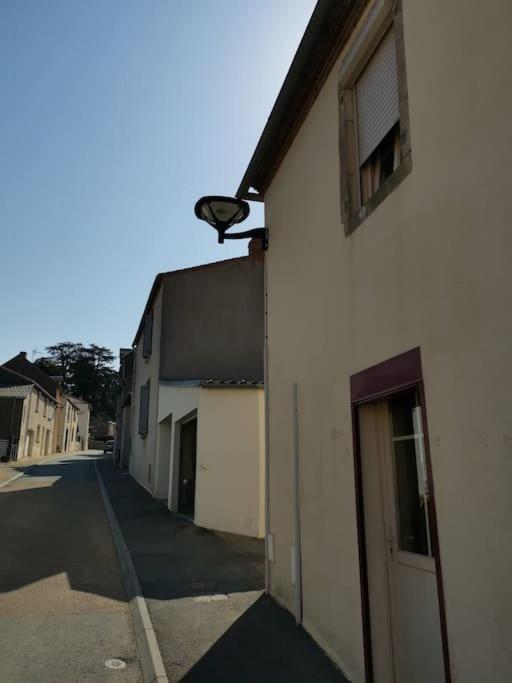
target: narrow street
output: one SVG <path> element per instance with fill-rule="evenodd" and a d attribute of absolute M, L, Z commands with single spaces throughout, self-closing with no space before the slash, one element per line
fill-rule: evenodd
<path fill-rule="evenodd" d="M 57 460 L 29 469 L 19 478 L 0 489 L 0 640 L 1 644 L 0 681 L 17 682 L 120 681 L 132 683 L 142 681 L 122 578 L 94 468 L 96 456 L 78 455 Z M 107 668 L 106 661 L 117 658 L 127 664 L 123 669 Z"/>

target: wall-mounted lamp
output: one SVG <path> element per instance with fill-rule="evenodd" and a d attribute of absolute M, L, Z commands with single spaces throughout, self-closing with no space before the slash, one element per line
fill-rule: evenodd
<path fill-rule="evenodd" d="M 268 243 L 266 228 L 257 228 L 237 233 L 229 233 L 226 231 L 234 225 L 243 221 L 247 218 L 250 212 L 250 208 L 248 202 L 239 198 L 234 197 L 216 196 L 206 196 L 201 198 L 196 202 L 195 209 L 195 213 L 196 217 L 207 222 L 218 231 L 218 242 L 222 244 L 225 239 L 233 239 L 256 238 L 261 240 L 262 248 L 266 250 Z"/>

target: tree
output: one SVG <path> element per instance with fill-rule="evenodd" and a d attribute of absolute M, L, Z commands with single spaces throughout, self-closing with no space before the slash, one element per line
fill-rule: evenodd
<path fill-rule="evenodd" d="M 36 363 L 40 368 L 48 372 L 48 368 L 53 371 L 47 374 L 60 376 L 64 390 L 69 392 L 73 364 L 83 349 L 82 345 L 70 342 L 62 342 L 45 348 L 48 355 L 37 360 Z"/>
<path fill-rule="evenodd" d="M 47 356 L 41 358 L 36 361 L 37 365 L 50 374 L 62 376 L 63 391 L 82 398 L 91 404 L 93 416 L 104 419 L 114 419 L 115 415 L 118 384 L 118 375 L 112 366 L 115 357 L 110 349 L 92 344 L 87 346 L 70 342 L 63 342 L 46 348 Z"/>

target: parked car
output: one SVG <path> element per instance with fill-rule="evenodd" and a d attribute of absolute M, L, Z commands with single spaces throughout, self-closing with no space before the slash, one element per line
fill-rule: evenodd
<path fill-rule="evenodd" d="M 112 440 L 107 440 L 105 443 L 104 448 L 104 452 L 105 454 L 114 452 L 114 441 Z"/>

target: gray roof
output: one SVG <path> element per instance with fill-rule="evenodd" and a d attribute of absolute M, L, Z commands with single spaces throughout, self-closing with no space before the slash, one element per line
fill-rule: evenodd
<path fill-rule="evenodd" d="M 246 380 L 225 380 L 203 379 L 196 379 L 192 380 L 181 380 L 169 381 L 161 380 L 159 385 L 187 388 L 199 387 L 204 388 L 261 388 L 264 386 L 263 382 Z"/>
<path fill-rule="evenodd" d="M 200 382 L 200 387 L 207 388 L 261 388 L 265 385 L 263 383 L 258 381 L 236 380 L 216 380 L 210 379 L 208 380 L 204 380 Z"/>
<path fill-rule="evenodd" d="M 27 384 L 24 385 L 0 386 L 0 398 L 13 399 L 23 399 L 27 397 L 35 386 L 32 384 Z"/>

